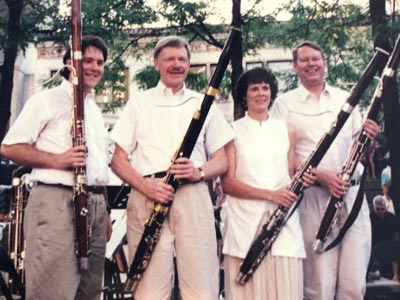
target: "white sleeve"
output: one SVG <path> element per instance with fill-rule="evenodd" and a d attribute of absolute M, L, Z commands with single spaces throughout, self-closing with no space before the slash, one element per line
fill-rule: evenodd
<path fill-rule="evenodd" d="M 119 118 L 115 124 L 110 134 L 110 139 L 120 146 L 127 154 L 131 154 L 134 149 L 135 149 L 137 141 L 137 136 L 138 116 L 139 118 L 138 112 L 137 101 L 130 99 L 123 110 Z"/>
<path fill-rule="evenodd" d="M 28 99 L 21 112 L 15 121 L 10 128 L 2 143 L 8 145 L 17 144 L 21 143 L 33 145 L 37 140 L 39 135 L 43 129 L 46 125 L 49 119 L 49 111 L 47 106 L 43 100 L 40 95 L 36 95 Z"/>

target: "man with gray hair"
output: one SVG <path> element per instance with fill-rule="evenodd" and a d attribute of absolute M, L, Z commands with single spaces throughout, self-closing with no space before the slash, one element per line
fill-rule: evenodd
<path fill-rule="evenodd" d="M 153 53 L 154 65 L 160 76 L 158 86 L 137 94 L 129 101 L 111 133 L 111 139 L 116 143 L 111 165 L 114 172 L 125 182 L 131 186 L 131 191 L 127 206 L 128 225 L 127 232 L 129 251 L 129 261 L 132 261 L 144 229 L 144 225 L 152 210 L 155 201 L 164 202 L 173 201 L 168 215 L 161 228 L 161 236 L 153 254 L 149 265 L 139 283 L 135 293 L 135 299 L 140 300 L 152 299 L 163 300 L 170 299 L 173 270 L 173 259 L 175 254 L 182 300 L 218 300 L 218 279 L 219 269 L 212 203 L 206 181 L 223 173 L 227 168 L 227 159 L 223 146 L 233 138 L 233 133 L 223 116 L 213 104 L 211 108 L 190 158 L 182 157 L 171 163 L 171 159 L 180 145 L 194 113 L 200 106 L 204 96 L 186 88 L 185 82 L 190 66 L 190 51 L 186 41 L 176 36 L 170 36 L 159 40 Z M 174 193 L 173 187 L 162 181 L 167 169 L 177 179 L 184 180 L 184 184 Z"/>
<path fill-rule="evenodd" d="M 376 195 L 373 200 L 373 208 L 371 211 L 370 215 L 372 231 L 372 246 L 373 248 L 381 242 L 395 239 L 397 228 L 396 219 L 395 215 L 387 210 L 388 202 L 384 195 Z M 387 273 L 391 272 L 392 280 L 399 281 L 398 274 L 398 263 L 395 259 L 391 263 L 391 270 Z M 376 265 L 376 261 L 372 258 L 371 266 Z M 385 276 L 385 269 L 381 270 Z M 382 266 L 380 268 L 384 267 L 386 266 Z"/>

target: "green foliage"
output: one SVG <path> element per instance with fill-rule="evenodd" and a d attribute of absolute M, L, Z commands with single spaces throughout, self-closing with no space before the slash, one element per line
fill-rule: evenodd
<path fill-rule="evenodd" d="M 134 77 L 134 81 L 137 83 L 140 90 L 145 90 L 156 86 L 160 78 L 159 74 L 153 66 L 148 66 L 137 72 Z"/>
<path fill-rule="evenodd" d="M 328 64 L 327 81 L 332 84 L 341 86 L 347 90 L 357 82 L 358 78 L 373 54 L 373 37 L 368 25 L 369 19 L 368 11 L 356 5 L 344 4 L 340 1 L 322 1 L 316 0 L 308 1 L 293 0 L 267 15 L 259 8 L 263 1 L 255 1 L 254 8 L 242 13 L 243 52 L 251 54 L 267 44 L 292 49 L 299 43 L 305 40 L 315 41 L 324 48 Z M 182 35 L 190 41 L 201 41 L 217 47 L 222 47 L 228 31 L 226 21 L 216 25 L 207 24 L 206 20 L 214 13 L 213 1 L 209 0 L 196 1 L 168 0 L 159 1 L 158 6 L 152 7 L 144 0 L 106 0 L 101 1 L 87 0 L 82 2 L 83 33 L 100 35 L 110 47 L 110 54 L 104 77 L 97 90 L 101 91 L 107 89 L 111 90 L 112 100 L 108 105 L 111 109 L 125 102 L 126 64 L 127 59 L 133 56 L 139 58 L 152 49 L 157 38 L 169 34 Z M 17 41 L 23 50 L 29 42 L 39 43 L 50 40 L 65 47 L 71 31 L 69 10 L 60 13 L 59 1 L 47 0 L 30 0 L 8 1 L 0 0 L 0 49 L 4 49 L 7 39 L 7 23 L 9 19 L 7 5 L 22 3 L 24 8 L 22 17 L 19 21 L 22 27 L 22 35 Z M 144 89 L 155 85 L 158 81 L 157 72 L 150 67 L 138 73 L 134 80 Z M 188 87 L 201 91 L 207 84 L 207 80 L 200 75 L 190 74 L 187 81 Z M 277 73 L 281 81 L 285 81 L 283 88 L 287 90 L 297 85 L 297 79 L 293 72 Z M 231 94 L 230 74 L 227 70 L 220 87 L 221 93 L 225 96 Z M 399 24 L 396 19 L 389 27 L 385 25 L 380 30 L 393 37 L 398 33 Z M 277 14 L 283 11 L 289 12 L 293 18 L 283 22 L 276 19 Z M 363 107 L 369 102 L 373 88 L 369 88 L 360 102 Z M 162 29 L 156 25 L 160 20 L 164 21 Z"/>
<path fill-rule="evenodd" d="M 195 90 L 199 92 L 204 92 L 208 85 L 208 81 L 206 77 L 202 74 L 189 71 L 186 81 L 186 84 L 189 89 L 191 89 Z"/>
<path fill-rule="evenodd" d="M 323 48 L 326 57 L 327 65 L 326 79 L 328 83 L 349 90 L 358 81 L 359 77 L 373 55 L 373 47 L 371 31 L 365 24 L 368 19 L 368 12 L 355 5 L 321 1 L 314 0 L 309 4 L 296 0 L 281 8 L 291 12 L 292 18 L 286 22 L 274 22 L 271 17 L 262 19 L 261 24 L 269 22 L 269 27 L 262 34 L 262 30 L 258 29 L 258 35 L 263 35 L 267 43 L 285 48 L 292 49 L 301 42 L 308 40 L 315 42 Z M 296 75 L 292 72 L 285 72 L 276 75 L 285 83 L 284 91 L 291 89 L 298 85 Z M 368 88 L 360 102 L 361 107 L 367 106 L 372 95 L 373 88 Z"/>

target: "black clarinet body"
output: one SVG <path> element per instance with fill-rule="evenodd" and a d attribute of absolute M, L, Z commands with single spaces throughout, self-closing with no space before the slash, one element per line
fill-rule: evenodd
<path fill-rule="evenodd" d="M 400 58 L 400 36 L 396 42 L 395 46 L 383 71 L 378 85 L 375 90 L 370 106 L 366 115 L 366 119 L 377 120 L 377 116 L 382 102 L 382 95 L 383 91 L 387 85 L 387 82 L 395 76 L 395 72 L 398 66 Z M 344 201 L 343 197 L 336 197 L 331 194 L 329 200 L 318 230 L 316 236 L 313 246 L 314 251 L 319 253 L 323 252 L 324 243 L 325 243 L 334 225 L 337 223 L 340 210 L 343 207 Z M 340 175 L 341 179 L 349 183 L 355 171 L 357 164 L 362 156 L 363 152 L 371 142 L 371 140 L 361 129 L 354 139 L 352 145 L 345 161 Z"/>
<path fill-rule="evenodd" d="M 189 158 L 192 152 L 217 92 L 225 71 L 230 61 L 232 53 L 232 46 L 237 37 L 240 33 L 240 29 L 232 26 L 231 32 L 224 46 L 215 71 L 212 77 L 202 102 L 199 110 L 195 112 L 179 148 L 172 159 L 172 162 L 181 157 L 185 157 Z M 144 227 L 144 231 L 138 246 L 132 263 L 129 269 L 124 287 L 125 291 L 134 291 L 138 284 L 150 261 L 153 252 L 160 238 L 162 224 L 167 216 L 172 202 L 164 203 L 156 202 L 150 216 L 146 222 Z M 164 178 L 164 182 L 172 186 L 176 192 L 181 182 L 175 179 L 172 173 L 168 172 Z"/>
<path fill-rule="evenodd" d="M 316 168 L 331 145 L 348 118 L 359 101 L 363 93 L 372 80 L 379 67 L 387 58 L 388 53 L 378 48 L 373 57 L 363 73 L 360 79 L 352 89 L 346 101 L 327 132 L 323 135 L 311 153 L 301 166 L 292 179 L 289 190 L 298 196 L 302 193 L 304 186 L 302 179 L 303 175 L 311 169 Z M 296 205 L 288 208 L 279 204 L 267 221 L 262 227 L 261 232 L 257 235 L 241 265 L 239 272 L 235 280 L 240 284 L 245 284 L 249 279 L 263 259 L 271 249 L 272 245 L 276 239 L 292 213 L 296 209 Z"/>

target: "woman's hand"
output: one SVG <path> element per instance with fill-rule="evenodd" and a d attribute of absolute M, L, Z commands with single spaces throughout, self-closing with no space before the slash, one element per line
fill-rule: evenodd
<path fill-rule="evenodd" d="M 312 186 L 315 182 L 317 178 L 315 173 L 315 169 L 309 169 L 308 171 L 303 174 L 302 179 L 303 184 L 305 188 Z"/>
<path fill-rule="evenodd" d="M 278 189 L 271 192 L 270 199 L 276 203 L 280 205 L 282 205 L 286 207 L 290 207 L 292 204 L 298 200 L 298 196 L 292 192 L 289 191 L 287 187 L 283 187 Z"/>

